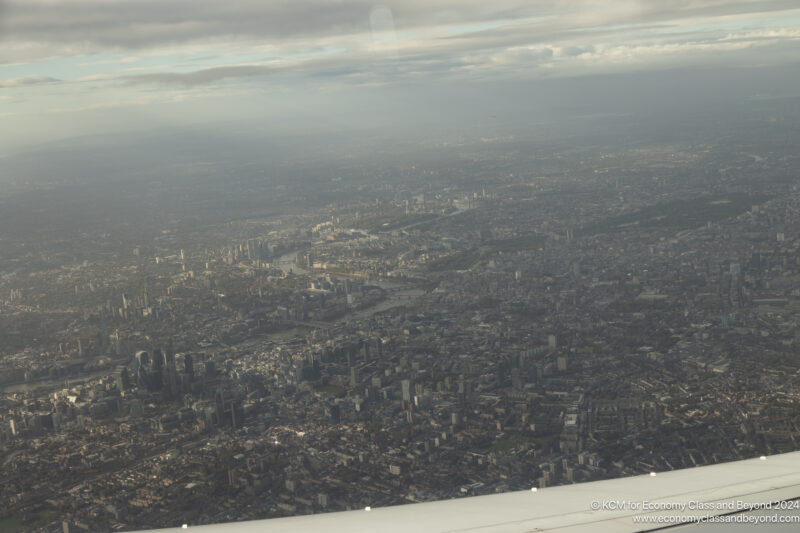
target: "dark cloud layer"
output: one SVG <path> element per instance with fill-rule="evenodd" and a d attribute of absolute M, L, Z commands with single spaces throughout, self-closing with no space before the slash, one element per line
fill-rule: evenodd
<path fill-rule="evenodd" d="M 366 0 L 257 1 L 253 0 L 125 0 L 111 2 L 103 0 L 73 0 L 57 2 L 38 0 L 10 0 L 0 12 L 0 43 L 36 43 L 57 53 L 69 49 L 81 49 L 89 52 L 108 49 L 131 50 L 181 43 L 206 42 L 218 39 L 260 39 L 271 42 L 301 37 L 317 37 L 370 32 L 370 14 L 377 4 Z M 563 2 L 548 0 L 497 0 L 490 2 L 483 0 L 396 0 L 382 3 L 393 13 L 395 28 L 404 31 L 427 26 L 469 24 L 530 17 L 551 17 L 537 31 L 552 32 L 603 25 L 650 24 L 681 18 L 763 12 L 797 8 L 796 0 L 721 1 L 699 0 L 646 1 L 626 0 L 574 0 Z M 16 53 L 23 54 L 37 48 L 6 47 L 0 58 Z"/>
<path fill-rule="evenodd" d="M 155 83 L 159 84 L 185 86 L 187 87 L 210 83 L 234 77 L 239 78 L 266 75 L 272 71 L 269 67 L 254 65 L 244 65 L 240 66 L 223 66 L 182 73 L 171 72 L 161 73 L 152 73 L 124 76 L 121 79 L 130 85 Z"/>

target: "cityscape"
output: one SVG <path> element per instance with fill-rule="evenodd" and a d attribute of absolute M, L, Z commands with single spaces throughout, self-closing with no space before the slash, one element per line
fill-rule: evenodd
<path fill-rule="evenodd" d="M 386 170 L 383 180 L 358 179 L 379 172 L 373 166 L 333 168 L 355 177 L 314 184 L 314 193 L 330 201 L 270 217 L 240 216 L 216 223 L 153 220 L 152 240 L 118 233 L 126 215 L 83 236 L 86 243 L 74 248 L 55 232 L 4 240 L 2 288 L 3 470 L 2 496 L 7 512 L 27 530 L 119 530 L 285 516 L 462 497 L 693 467 L 797 449 L 799 366 L 796 356 L 800 299 L 798 155 L 773 146 L 691 144 L 641 148 L 526 153 L 517 141 L 470 144 Z M 307 193 L 303 185 L 285 184 L 270 201 L 288 206 Z"/>

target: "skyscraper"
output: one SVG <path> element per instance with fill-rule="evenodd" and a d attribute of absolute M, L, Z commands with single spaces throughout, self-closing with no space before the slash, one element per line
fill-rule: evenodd
<path fill-rule="evenodd" d="M 403 402 L 411 402 L 411 380 L 405 379 L 401 381 L 402 398 Z"/>

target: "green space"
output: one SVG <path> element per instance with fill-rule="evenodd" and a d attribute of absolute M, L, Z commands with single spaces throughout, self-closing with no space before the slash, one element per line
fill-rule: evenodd
<path fill-rule="evenodd" d="M 523 444 L 528 441 L 523 436 L 519 435 L 511 435 L 499 440 L 498 440 L 493 443 L 489 449 L 490 452 L 502 452 L 510 450 L 517 447 L 519 445 Z"/>
<path fill-rule="evenodd" d="M 490 241 L 486 243 L 492 253 L 499 252 L 510 252 L 530 250 L 541 248 L 545 242 L 545 238 L 541 235 L 532 233 L 515 237 Z"/>
<path fill-rule="evenodd" d="M 315 391 L 327 393 L 337 396 L 344 396 L 346 392 L 345 388 L 338 385 L 329 384 L 325 385 L 316 386 Z"/>
<path fill-rule="evenodd" d="M 40 527 L 56 519 L 58 515 L 57 511 L 50 509 L 47 509 L 37 512 L 35 518 L 27 524 L 23 524 L 21 519 L 18 517 L 12 517 L 0 518 L 0 533 L 16 533 L 24 531 L 28 531 L 35 528 Z"/>
<path fill-rule="evenodd" d="M 740 215 L 753 207 L 770 199 L 769 196 L 757 194 L 733 193 L 731 194 L 699 197 L 686 200 L 675 200 L 646 207 L 627 214 L 612 217 L 582 228 L 575 232 L 579 236 L 587 236 L 620 231 L 632 228 L 646 228 L 651 229 L 660 228 L 678 230 L 695 228 L 710 222 L 715 222 Z"/>
<path fill-rule="evenodd" d="M 507 253 L 511 252 L 537 249 L 543 246 L 546 238 L 538 234 L 528 234 L 511 238 L 486 241 L 481 247 L 457 252 L 439 258 L 428 263 L 428 270 L 434 272 L 440 272 L 452 270 L 466 270 L 485 258 L 499 252 Z"/>
<path fill-rule="evenodd" d="M 0 533 L 16 533 L 24 530 L 25 529 L 21 522 L 20 518 L 12 517 L 0 519 Z"/>
<path fill-rule="evenodd" d="M 428 270 L 434 272 L 441 272 L 453 270 L 466 270 L 481 260 L 482 256 L 477 250 L 467 250 L 458 252 L 441 257 L 428 263 Z"/>
<path fill-rule="evenodd" d="M 366 218 L 356 222 L 353 226 L 358 229 L 364 229 L 374 231 L 390 231 L 414 224 L 430 221 L 440 217 L 434 213 L 416 213 L 414 214 L 404 214 L 388 215 Z"/>

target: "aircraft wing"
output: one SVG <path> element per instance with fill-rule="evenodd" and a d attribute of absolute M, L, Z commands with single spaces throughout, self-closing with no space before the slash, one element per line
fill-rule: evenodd
<path fill-rule="evenodd" d="M 517 533 L 540 532 L 578 533 L 650 531 L 670 527 L 685 528 L 692 527 L 694 531 L 730 531 L 730 527 L 752 530 L 755 524 L 768 525 L 770 531 L 800 531 L 800 481 L 800 451 L 785 454 L 647 475 L 491 495 L 360 510 L 201 526 L 188 525 L 189 530 L 201 532 L 270 532 L 291 533 L 313 531 L 332 533 Z M 706 517 L 703 524 L 686 525 L 699 517 Z M 186 531 L 180 527 L 160 531 Z"/>

